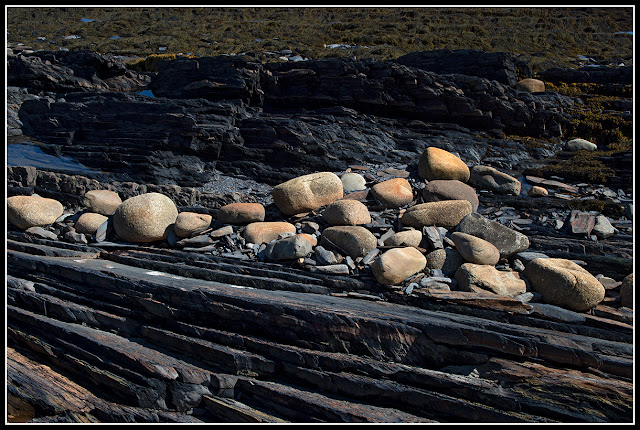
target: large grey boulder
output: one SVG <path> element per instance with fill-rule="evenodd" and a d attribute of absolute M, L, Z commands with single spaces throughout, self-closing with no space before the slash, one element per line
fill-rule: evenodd
<path fill-rule="evenodd" d="M 505 226 L 496 221 L 491 220 L 480 214 L 474 212 L 465 216 L 456 227 L 456 231 L 469 234 L 483 239 L 493 244 L 499 250 L 501 258 L 507 258 L 519 252 L 525 251 L 529 246 L 529 240 L 527 236 L 519 232 Z"/>

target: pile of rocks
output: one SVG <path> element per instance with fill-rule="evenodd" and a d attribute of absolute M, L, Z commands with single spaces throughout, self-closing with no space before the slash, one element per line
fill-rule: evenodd
<path fill-rule="evenodd" d="M 470 168 L 456 155 L 440 148 L 428 147 L 416 163 L 417 176 L 402 168 L 385 169 L 386 177 L 361 174 L 366 168 L 355 165 L 341 173 L 318 172 L 294 178 L 271 188 L 272 204 L 239 202 L 226 204 L 208 213 L 180 211 L 172 199 L 158 192 L 143 193 L 121 201 L 119 194 L 109 190 L 93 190 L 85 193 L 81 212 L 63 214 L 63 205 L 56 200 L 37 196 L 12 196 L 7 199 L 7 219 L 14 226 L 36 236 L 104 247 L 135 245 L 177 248 L 189 252 L 204 253 L 246 260 L 271 261 L 294 265 L 316 273 L 351 276 L 369 279 L 402 295 L 428 291 L 461 291 L 515 297 L 524 302 L 543 302 L 580 312 L 588 311 L 603 301 L 607 291 L 617 288 L 621 306 L 632 307 L 632 288 L 626 287 L 632 274 L 622 282 L 595 276 L 577 262 L 529 251 L 530 239 L 523 232 L 503 224 L 497 211 L 480 210 L 477 189 L 499 196 L 520 196 L 522 189 L 520 180 L 493 167 L 477 165 Z M 591 217 L 600 220 L 597 229 L 595 221 L 590 230 L 606 236 L 605 217 Z"/>

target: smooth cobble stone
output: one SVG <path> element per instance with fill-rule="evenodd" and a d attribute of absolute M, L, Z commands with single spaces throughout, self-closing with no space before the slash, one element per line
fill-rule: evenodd
<path fill-rule="evenodd" d="M 278 236 L 284 233 L 289 233 L 296 234 L 296 229 L 294 225 L 287 222 L 276 221 L 270 222 L 266 221 L 264 222 L 257 222 L 248 224 L 245 229 L 243 236 L 248 243 L 262 244 L 263 243 L 278 239 Z"/>
<path fill-rule="evenodd" d="M 479 200 L 475 190 L 469 185 L 458 180 L 430 180 L 425 186 L 421 192 L 424 202 L 432 202 L 446 200 L 468 200 L 472 205 L 472 211 L 477 211 L 479 204 Z"/>
<path fill-rule="evenodd" d="M 439 179 L 446 180 L 458 180 L 462 182 L 468 182 L 470 175 L 470 171 L 466 164 L 458 157 L 448 151 L 435 147 L 428 147 L 423 152 L 418 162 L 418 173 L 421 179 L 425 179 L 430 181 Z"/>
<path fill-rule="evenodd" d="M 224 224 L 248 224 L 254 222 L 261 222 L 265 220 L 265 209 L 263 205 L 259 203 L 231 203 L 222 207 L 218 210 L 216 215 L 218 221 Z"/>
<path fill-rule="evenodd" d="M 24 230 L 30 227 L 51 225 L 63 214 L 64 209 L 62 204 L 57 200 L 34 195 L 26 196 L 19 195 L 7 198 L 7 218 L 10 223 L 19 228 Z"/>
<path fill-rule="evenodd" d="M 158 241 L 167 239 L 170 229 L 172 229 L 179 212 L 172 200 L 168 197 L 159 193 L 147 193 L 129 198 L 119 205 L 114 214 L 112 219 L 114 228 L 117 235 L 124 241 L 145 243 Z"/>
<path fill-rule="evenodd" d="M 314 210 L 342 198 L 344 194 L 342 182 L 338 176 L 330 172 L 318 172 L 291 179 L 274 187 L 272 191 L 272 196 L 275 204 L 283 214 L 289 216 L 307 212 Z"/>
<path fill-rule="evenodd" d="M 601 283 L 585 269 L 572 261 L 560 258 L 538 258 L 529 263 L 523 272 L 523 276 L 529 281 L 533 290 L 541 294 L 544 302 L 579 312 L 584 312 L 598 305 L 605 298 L 605 289 Z"/>
<path fill-rule="evenodd" d="M 427 261 L 424 255 L 414 247 L 405 247 L 403 248 L 394 248 L 385 252 L 371 264 L 371 269 L 377 281 L 382 284 L 389 285 L 394 285 L 398 284 L 409 277 L 422 271 L 426 266 Z"/>
<path fill-rule="evenodd" d="M 434 226 L 443 227 L 449 229 L 456 227 L 461 220 L 467 215 L 472 213 L 472 206 L 470 202 L 466 200 L 444 200 L 446 201 L 432 202 L 420 204 L 411 207 L 406 210 L 401 219 L 402 224 L 408 226 L 421 229 L 425 226 Z"/>
<path fill-rule="evenodd" d="M 346 199 L 348 200 L 340 200 L 330 203 L 325 207 L 322 218 L 326 223 L 332 226 L 343 225 L 359 225 L 371 223 L 372 219 L 367 206 L 360 201 Z"/>
<path fill-rule="evenodd" d="M 76 232 L 86 234 L 95 234 L 98 229 L 102 224 L 108 220 L 108 217 L 104 215 L 98 213 L 86 212 L 79 217 L 74 226 Z"/>
<path fill-rule="evenodd" d="M 83 201 L 83 204 L 89 211 L 108 216 L 114 214 L 117 208 L 122 202 L 121 198 L 117 192 L 109 190 L 90 190 L 85 193 Z"/>
<path fill-rule="evenodd" d="M 325 229 L 320 238 L 320 244 L 329 249 L 336 248 L 345 253 L 353 259 L 364 256 L 377 247 L 377 239 L 370 231 L 363 227 L 359 226 L 333 226 Z"/>
<path fill-rule="evenodd" d="M 178 214 L 175 222 L 174 229 L 176 236 L 181 238 L 185 238 L 202 231 L 206 230 L 211 224 L 212 216 L 207 214 L 202 214 L 191 212 L 182 212 Z"/>

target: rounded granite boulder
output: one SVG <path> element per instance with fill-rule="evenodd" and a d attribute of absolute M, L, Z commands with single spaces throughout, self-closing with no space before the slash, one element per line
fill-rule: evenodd
<path fill-rule="evenodd" d="M 439 179 L 446 180 L 458 180 L 462 182 L 468 182 L 470 175 L 470 171 L 467 165 L 457 156 L 445 150 L 435 147 L 429 147 L 424 150 L 418 162 L 418 173 L 421 179 L 425 179 L 430 181 Z"/>
<path fill-rule="evenodd" d="M 410 183 L 404 178 L 394 178 L 375 184 L 371 189 L 371 195 L 386 208 L 398 208 L 407 205 L 413 201 L 413 192 Z"/>
<path fill-rule="evenodd" d="M 74 227 L 77 233 L 90 234 L 95 234 L 98 229 L 104 222 L 108 220 L 108 217 L 99 213 L 85 212 L 79 217 L 75 223 Z"/>
<path fill-rule="evenodd" d="M 24 196 L 23 195 L 12 196 L 7 198 L 7 218 L 10 223 L 23 230 L 32 227 L 50 225 L 63 214 L 63 205 L 58 201 L 54 199 L 46 198 L 35 195 Z"/>
<path fill-rule="evenodd" d="M 230 203 L 220 208 L 217 212 L 217 220 L 224 224 L 245 224 L 264 221 L 265 217 L 265 209 L 263 205 L 259 203 L 246 203 L 240 202 L 238 203 Z"/>
<path fill-rule="evenodd" d="M 186 212 L 180 212 L 175 220 L 174 231 L 177 237 L 186 238 L 196 233 L 203 231 L 210 227 L 212 220 L 212 216 L 208 214 L 202 214 L 188 211 Z"/>
<path fill-rule="evenodd" d="M 406 247 L 402 248 L 393 248 L 386 251 L 371 264 L 371 269 L 377 281 L 382 284 L 387 285 L 396 285 L 411 276 L 420 272 L 425 269 L 427 263 L 427 259 L 420 251 L 413 247 Z"/>
<path fill-rule="evenodd" d="M 406 210 L 401 219 L 403 225 L 420 229 L 425 226 L 431 226 L 433 225 L 450 229 L 455 227 L 464 217 L 472 212 L 472 204 L 466 200 L 446 200 L 442 201 L 423 203 L 411 207 Z"/>
<path fill-rule="evenodd" d="M 277 239 L 282 234 L 296 234 L 296 227 L 291 223 L 280 221 L 265 221 L 263 222 L 256 222 L 248 224 L 245 228 L 243 236 L 247 242 L 257 244 L 267 243 Z"/>
<path fill-rule="evenodd" d="M 447 200 L 468 200 L 472 205 L 472 209 L 475 213 L 479 205 L 479 199 L 476 192 L 473 187 L 458 180 L 432 180 L 427 183 L 421 192 L 423 200 L 426 202 L 431 202 Z"/>
<path fill-rule="evenodd" d="M 451 238 L 455 245 L 457 250 L 467 262 L 473 263 L 479 265 L 488 265 L 493 266 L 497 264 L 500 258 L 500 252 L 494 245 L 487 241 L 478 237 L 468 234 L 460 232 L 452 232 Z"/>
<path fill-rule="evenodd" d="M 121 198 L 115 191 L 107 190 L 90 190 L 85 193 L 83 201 L 83 204 L 89 211 L 108 216 L 114 214 L 117 208 L 122 202 Z"/>
<path fill-rule="evenodd" d="M 377 239 L 370 231 L 363 227 L 359 226 L 333 226 L 325 229 L 322 233 L 320 240 L 320 244 L 327 248 L 333 249 L 337 248 L 354 259 L 364 256 L 369 252 L 377 247 Z"/>
<path fill-rule="evenodd" d="M 537 258 L 526 265 L 523 275 L 530 283 L 533 291 L 540 293 L 544 302 L 579 312 L 587 311 L 600 303 L 605 298 L 605 288 L 598 280 L 586 270 L 571 260 L 559 258 Z"/>
<path fill-rule="evenodd" d="M 283 214 L 290 216 L 311 211 L 342 198 L 344 194 L 342 181 L 338 176 L 330 172 L 319 172 L 297 177 L 275 186 L 272 191 L 272 195 L 274 203 Z"/>
<path fill-rule="evenodd" d="M 521 91 L 533 93 L 538 92 L 545 92 L 545 86 L 544 82 L 538 79 L 530 78 L 525 78 L 516 83 L 516 90 Z"/>
<path fill-rule="evenodd" d="M 343 225 L 354 225 L 367 224 L 372 221 L 369 211 L 365 204 L 357 200 L 344 199 L 346 200 L 340 200 L 330 203 L 325 207 L 322 218 L 326 223 L 332 226 Z"/>
<path fill-rule="evenodd" d="M 139 243 L 155 242 L 166 239 L 178 216 L 178 211 L 173 201 L 168 197 L 156 192 L 137 195 L 126 200 L 120 204 L 113 215 L 113 226 L 118 237 L 125 241 Z"/>

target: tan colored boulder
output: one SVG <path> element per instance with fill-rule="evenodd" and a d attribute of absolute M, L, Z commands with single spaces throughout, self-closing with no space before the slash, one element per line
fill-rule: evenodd
<path fill-rule="evenodd" d="M 427 261 L 426 257 L 414 247 L 405 247 L 403 248 L 394 248 L 386 251 L 371 264 L 371 268 L 375 278 L 380 283 L 386 285 L 394 285 L 398 284 L 409 277 L 422 271 L 426 267 Z"/>
<path fill-rule="evenodd" d="M 468 200 L 472 205 L 472 209 L 475 213 L 479 205 L 479 199 L 476 192 L 473 187 L 458 180 L 432 180 L 427 183 L 421 192 L 424 202 L 431 202 L 447 200 Z"/>
<path fill-rule="evenodd" d="M 422 240 L 422 233 L 420 230 L 412 229 L 397 232 L 383 242 L 385 246 L 412 247 L 418 247 Z"/>
<path fill-rule="evenodd" d="M 368 209 L 365 204 L 357 200 L 348 200 L 340 200 L 330 203 L 325 207 L 322 218 L 328 224 L 332 226 L 343 225 L 358 225 L 371 223 L 371 217 Z"/>
<path fill-rule="evenodd" d="M 448 151 L 435 147 L 427 147 L 421 156 L 418 163 L 418 173 L 420 178 L 428 180 L 458 180 L 462 182 L 468 182 L 470 175 L 470 171 L 466 164 L 458 157 Z"/>
<path fill-rule="evenodd" d="M 410 184 L 405 178 L 394 178 L 375 184 L 371 189 L 372 196 L 386 208 L 398 208 L 407 205 L 413 201 L 413 192 Z"/>
<path fill-rule="evenodd" d="M 494 245 L 487 241 L 478 237 L 468 234 L 460 232 L 452 232 L 451 237 L 458 251 L 466 261 L 472 263 L 480 265 L 489 265 L 493 266 L 497 264 L 500 258 L 500 252 Z"/>
<path fill-rule="evenodd" d="M 74 226 L 76 232 L 86 234 L 95 234 L 97 230 L 104 222 L 108 220 L 107 216 L 98 213 L 90 212 L 85 212 L 78 218 Z"/>
<path fill-rule="evenodd" d="M 220 208 L 217 212 L 217 220 L 224 224 L 247 224 L 255 222 L 262 222 L 265 218 L 265 209 L 263 205 L 259 203 L 230 203 Z"/>
<path fill-rule="evenodd" d="M 633 280 L 633 273 L 628 275 L 624 278 L 620 287 L 620 305 L 629 308 L 633 308 L 634 287 Z"/>
<path fill-rule="evenodd" d="M 116 233 L 122 240 L 130 242 L 139 242 L 144 243 L 158 241 L 166 239 L 176 220 L 178 215 L 178 211 L 173 201 L 165 195 L 153 192 L 139 195 L 129 198 L 119 205 L 114 214 L 112 219 L 114 228 Z"/>
<path fill-rule="evenodd" d="M 260 244 L 270 242 L 278 238 L 279 235 L 285 233 L 296 233 L 296 229 L 294 225 L 287 222 L 276 221 L 274 222 L 256 222 L 248 224 L 245 228 L 243 235 L 246 241 L 250 243 Z"/>
<path fill-rule="evenodd" d="M 336 249 L 336 247 L 354 259 L 361 257 L 377 247 L 377 239 L 370 231 L 363 227 L 359 226 L 334 226 L 324 229 L 320 239 L 320 244 L 326 248 Z"/>
<path fill-rule="evenodd" d="M 181 238 L 186 238 L 196 233 L 203 231 L 210 227 L 212 220 L 212 216 L 208 214 L 203 214 L 191 212 L 180 212 L 177 217 L 175 222 L 174 229 L 175 235 Z"/>
<path fill-rule="evenodd" d="M 21 229 L 25 229 L 36 226 L 43 226 L 52 224 L 58 218 L 63 214 L 64 207 L 58 200 L 33 195 L 27 196 L 20 195 L 7 197 L 7 218 L 10 223 Z"/>
<path fill-rule="evenodd" d="M 545 86 L 544 82 L 538 79 L 531 78 L 523 79 L 516 84 L 516 90 L 534 93 L 535 92 L 545 92 Z"/>
<path fill-rule="evenodd" d="M 117 192 L 109 190 L 91 190 L 86 192 L 83 200 L 83 204 L 89 211 L 108 216 L 114 214 L 116 209 L 123 202 Z"/>
<path fill-rule="evenodd" d="M 401 219 L 403 225 L 420 229 L 425 226 L 438 226 L 450 229 L 456 226 L 464 217 L 472 212 L 472 204 L 466 200 L 444 200 L 446 201 L 430 202 L 416 205 L 411 207 L 406 210 Z"/>
<path fill-rule="evenodd" d="M 579 312 L 586 311 L 598 305 L 605 298 L 605 288 L 594 276 L 574 262 L 566 259 L 558 258 L 537 258 L 528 263 L 523 273 L 524 277 L 529 281 L 533 290 L 541 294 L 544 302 Z"/>
<path fill-rule="evenodd" d="M 458 289 L 462 291 L 477 292 L 488 292 L 513 297 L 526 292 L 526 285 L 525 281 L 521 279 L 518 272 L 510 271 L 501 271 L 492 266 L 469 263 L 463 263 L 455 273 L 454 277 L 457 282 Z"/>
<path fill-rule="evenodd" d="M 530 197 L 543 197 L 548 196 L 548 191 L 546 188 L 539 186 L 532 186 L 527 192 Z"/>
<path fill-rule="evenodd" d="M 282 213 L 289 216 L 307 212 L 317 209 L 336 200 L 340 199 L 344 196 L 342 182 L 338 176 L 330 172 L 319 172 L 314 174 L 305 175 L 295 178 L 275 186 L 272 191 L 272 195 L 274 202 Z"/>

